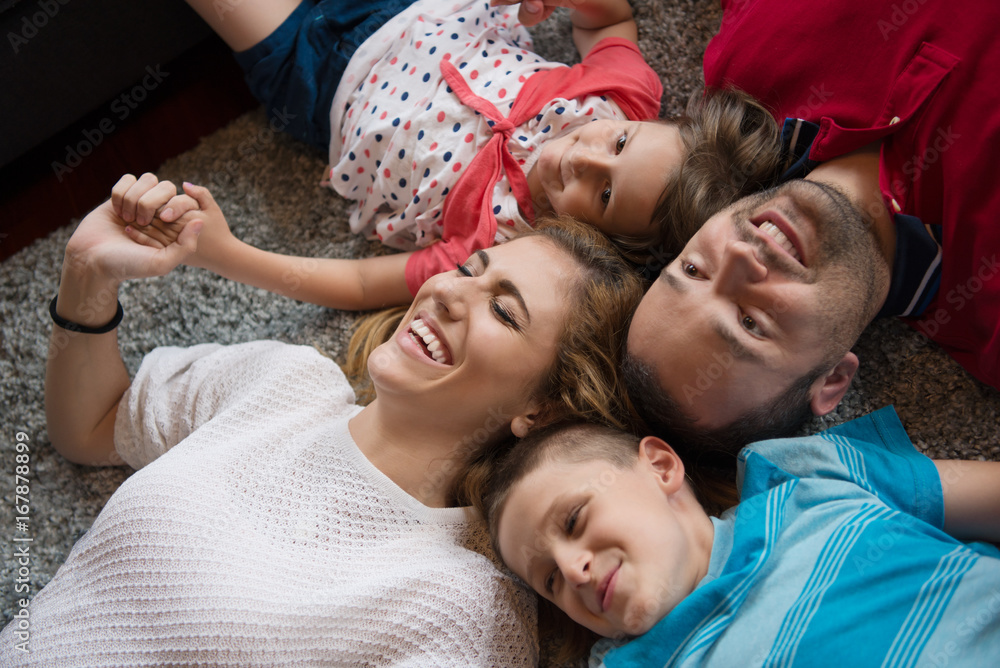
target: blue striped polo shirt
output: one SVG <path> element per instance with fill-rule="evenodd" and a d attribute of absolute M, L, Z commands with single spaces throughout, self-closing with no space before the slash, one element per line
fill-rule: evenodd
<path fill-rule="evenodd" d="M 622 666 L 849 666 L 1000 666 L 1000 551 L 990 545 L 958 541 L 942 531 L 944 512 L 940 478 L 932 461 L 914 449 L 892 408 L 886 408 L 814 436 L 766 441 L 749 445 L 740 454 L 741 503 L 714 520 L 715 534 L 709 571 L 696 590 L 647 633 L 621 646 L 606 640 L 595 647 L 591 665 Z"/>

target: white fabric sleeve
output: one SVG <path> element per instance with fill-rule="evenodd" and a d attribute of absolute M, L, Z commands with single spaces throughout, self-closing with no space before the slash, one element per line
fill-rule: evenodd
<path fill-rule="evenodd" d="M 274 341 L 259 341 L 236 345 L 203 344 L 188 348 L 160 347 L 146 355 L 134 379 L 120 401 L 115 426 L 115 447 L 125 462 L 137 469 L 151 462 L 197 429 L 235 404 L 252 404 L 261 421 L 266 419 L 273 395 L 302 397 L 302 404 L 314 403 L 326 410 L 354 406 L 354 394 L 338 365 L 309 346 L 296 346 Z"/>

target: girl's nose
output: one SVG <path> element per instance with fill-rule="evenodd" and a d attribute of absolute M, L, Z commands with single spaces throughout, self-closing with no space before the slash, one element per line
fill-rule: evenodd
<path fill-rule="evenodd" d="M 606 169 L 608 156 L 580 142 L 570 157 L 570 164 L 574 176 L 580 178 L 586 175 L 591 175 L 598 174 Z"/>

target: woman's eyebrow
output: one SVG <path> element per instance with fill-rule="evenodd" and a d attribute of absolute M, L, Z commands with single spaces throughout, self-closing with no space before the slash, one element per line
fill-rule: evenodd
<path fill-rule="evenodd" d="M 518 302 L 525 315 L 527 325 L 531 323 L 531 317 L 525 301 L 522 295 L 514 283 L 508 279 L 499 279 L 498 285 L 502 291 L 511 296 Z M 481 249 L 476 251 L 476 255 L 483 264 L 484 273 L 489 264 L 490 260 L 488 253 Z"/>

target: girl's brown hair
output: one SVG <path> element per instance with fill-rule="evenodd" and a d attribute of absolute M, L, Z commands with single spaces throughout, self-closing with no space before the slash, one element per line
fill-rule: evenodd
<path fill-rule="evenodd" d="M 647 277 L 651 278 L 674 257 L 707 219 L 736 200 L 774 185 L 780 175 L 783 162 L 780 129 L 770 113 L 755 99 L 740 90 L 708 88 L 690 97 L 684 114 L 664 121 L 677 126 L 686 153 L 683 161 L 659 198 L 652 222 L 658 233 L 653 241 L 620 236 L 612 238 L 631 261 L 644 267 Z"/>

